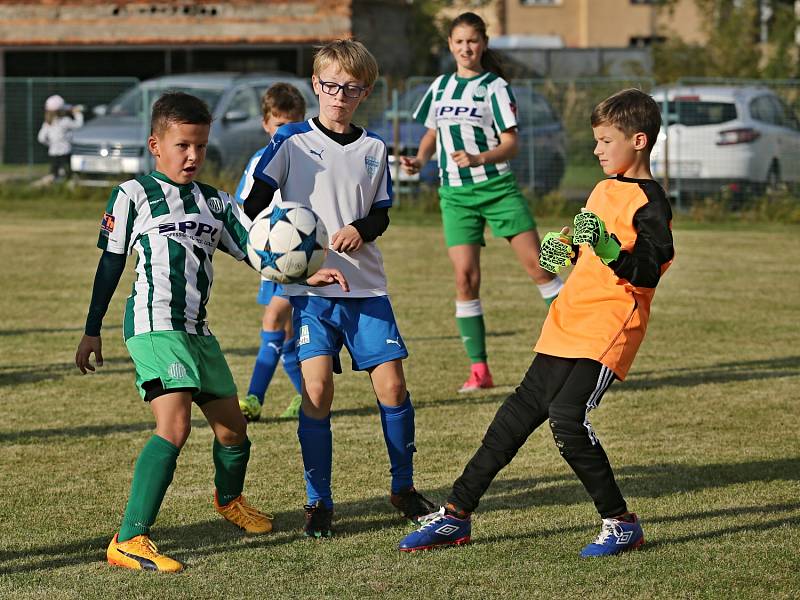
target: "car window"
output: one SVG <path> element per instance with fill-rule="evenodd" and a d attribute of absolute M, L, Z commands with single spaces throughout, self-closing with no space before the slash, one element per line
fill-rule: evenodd
<path fill-rule="evenodd" d="M 160 95 L 167 91 L 181 91 L 197 96 L 207 103 L 213 110 L 222 95 L 223 89 L 211 89 L 194 87 L 166 86 L 162 88 L 138 86 L 123 94 L 111 103 L 108 113 L 115 116 L 137 116 L 145 112 L 149 112 L 151 106 Z M 147 111 L 143 111 L 143 100 L 146 94 L 149 105 Z"/>
<path fill-rule="evenodd" d="M 750 104 L 750 111 L 753 119 L 769 124 L 777 124 L 779 120 L 775 104 L 772 101 L 772 97 L 764 95 L 753 99 Z"/>
<path fill-rule="evenodd" d="M 669 124 L 682 124 L 688 126 L 698 126 L 724 123 L 737 119 L 737 113 L 735 103 L 703 101 L 684 99 L 676 99 L 668 103 Z"/>
<path fill-rule="evenodd" d="M 776 114 L 776 123 L 781 126 L 784 127 L 797 130 L 799 128 L 797 119 L 793 112 L 780 98 L 774 96 L 770 98 Z"/>
<path fill-rule="evenodd" d="M 260 111 L 257 99 L 253 89 L 249 87 L 241 87 L 235 91 L 227 107 L 226 112 L 242 112 L 246 114 L 251 118 L 260 116 Z"/>

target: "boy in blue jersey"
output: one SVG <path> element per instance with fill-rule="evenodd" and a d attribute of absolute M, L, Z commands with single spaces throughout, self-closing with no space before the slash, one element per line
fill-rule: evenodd
<path fill-rule="evenodd" d="M 338 355 L 343 344 L 351 355 L 353 369 L 368 371 L 377 399 L 391 467 L 391 502 L 403 516 L 415 521 L 432 511 L 434 505 L 415 490 L 413 483 L 414 411 L 405 383 L 402 360 L 408 356 L 388 299 L 382 257 L 374 241 L 388 228 L 392 191 L 385 144 L 379 137 L 351 124 L 352 116 L 361 101 L 369 95 L 378 73 L 376 60 L 360 42 L 339 39 L 324 46 L 315 55 L 312 82 L 320 102 L 320 115 L 304 123 L 286 125 L 278 130 L 256 168 L 253 187 L 244 204 L 244 211 L 252 218 L 269 205 L 278 189 L 284 200 L 302 203 L 316 212 L 332 235 L 330 250 L 324 266 L 340 269 L 350 285 L 349 293 L 329 288 L 312 289 L 301 285 L 285 285 L 285 291 L 291 301 L 303 382 L 303 398 L 297 427 L 304 465 L 307 496 L 305 534 L 317 538 L 330 536 L 334 503 L 331 490 L 332 446 L 330 414 L 333 397 L 333 372 L 342 373 Z"/>
<path fill-rule="evenodd" d="M 265 307 L 262 319 L 261 342 L 251 378 L 247 395 L 238 402 L 247 421 L 257 421 L 260 417 L 266 392 L 280 360 L 297 393 L 280 418 L 298 418 L 301 399 L 301 378 L 291 320 L 292 310 L 288 299 L 283 294 L 283 286 L 262 277 L 257 302 Z M 263 129 L 272 138 L 281 125 L 304 120 L 306 108 L 305 100 L 297 88 L 287 83 L 276 83 L 265 92 L 262 99 Z M 253 173 L 266 147 L 257 151 L 250 160 L 237 188 L 236 200 L 242 204 L 253 186 Z M 279 201 L 279 192 L 276 193 L 275 201 Z"/>

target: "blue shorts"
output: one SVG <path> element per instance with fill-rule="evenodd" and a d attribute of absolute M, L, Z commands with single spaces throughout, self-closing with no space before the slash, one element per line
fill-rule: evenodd
<path fill-rule="evenodd" d="M 266 279 L 262 279 L 257 298 L 257 302 L 262 305 L 269 305 L 273 296 L 284 296 L 284 290 L 282 285 Z"/>
<path fill-rule="evenodd" d="M 293 322 L 297 343 L 299 362 L 318 356 L 333 356 L 333 372 L 342 373 L 339 352 L 344 344 L 352 358 L 352 370 L 365 370 L 389 361 L 406 358 L 408 354 L 398 329 L 388 296 L 360 298 L 330 298 L 315 296 L 291 296 L 290 300 L 293 308 Z"/>

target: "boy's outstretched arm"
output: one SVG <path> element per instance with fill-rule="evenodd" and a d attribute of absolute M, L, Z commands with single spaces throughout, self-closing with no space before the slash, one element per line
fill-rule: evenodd
<path fill-rule="evenodd" d="M 95 367 L 90 363 L 90 356 L 94 353 L 97 366 L 102 366 L 103 362 L 102 353 L 102 343 L 100 335 L 102 322 L 125 267 L 126 255 L 105 251 L 101 255 L 95 277 L 90 304 L 85 327 L 85 332 L 78 346 L 75 359 L 76 365 L 84 375 L 88 371 L 94 371 Z"/>

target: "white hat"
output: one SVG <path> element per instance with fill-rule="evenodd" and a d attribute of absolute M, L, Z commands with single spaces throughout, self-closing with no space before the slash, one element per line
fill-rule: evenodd
<path fill-rule="evenodd" d="M 65 102 L 63 98 L 59 95 L 52 95 L 46 99 L 45 106 L 45 110 L 50 111 L 56 111 L 60 110 L 65 107 Z"/>

